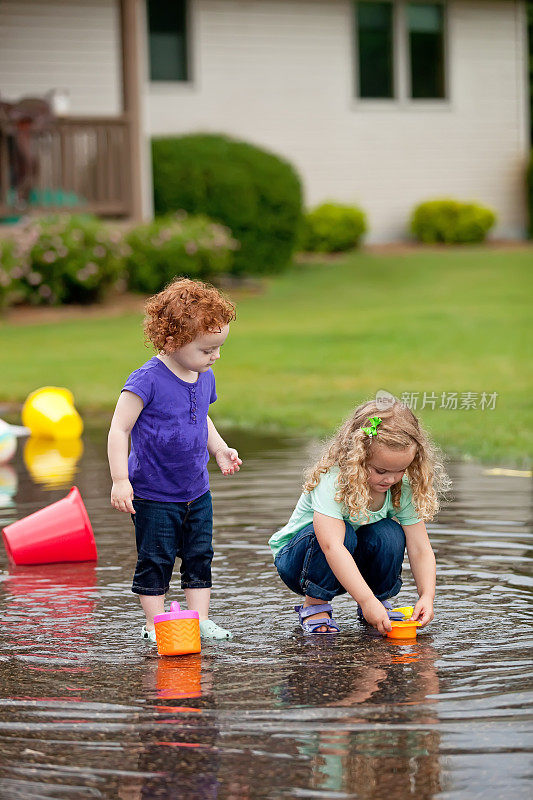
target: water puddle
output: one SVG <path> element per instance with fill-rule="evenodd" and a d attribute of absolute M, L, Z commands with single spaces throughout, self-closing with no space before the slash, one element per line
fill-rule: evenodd
<path fill-rule="evenodd" d="M 440 569 L 435 622 L 408 645 L 372 637 L 356 622 L 353 601 L 340 597 L 335 615 L 342 625 L 341 636 L 306 638 L 296 628 L 292 594 L 282 586 L 273 568 L 266 539 L 285 522 L 299 494 L 301 471 L 311 452 L 305 440 L 232 435 L 246 464 L 237 478 L 211 477 L 215 508 L 215 543 L 213 616 L 233 629 L 234 640 L 204 645 L 202 654 L 162 659 L 138 638 L 143 616 L 130 588 L 135 561 L 133 527 L 128 517 L 110 509 L 104 428 L 90 430 L 76 449 L 21 442 L 13 461 L 0 467 L 0 521 L 2 526 L 64 496 L 73 482 L 79 487 L 94 526 L 99 553 L 98 563 L 14 568 L 0 552 L 0 596 L 2 620 L 0 639 L 0 798 L 117 798 L 127 800 L 186 797 L 190 800 L 269 798 L 359 798 L 363 800 L 527 798 L 532 733 L 531 718 L 531 480 L 526 475 L 490 470 L 478 464 L 450 464 L 455 494 L 429 529 Z M 413 582 L 407 570 L 399 605 L 415 599 Z M 178 577 L 171 598 L 182 601 Z"/>

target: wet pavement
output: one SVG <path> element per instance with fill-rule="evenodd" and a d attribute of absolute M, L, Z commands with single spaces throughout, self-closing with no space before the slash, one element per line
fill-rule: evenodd
<path fill-rule="evenodd" d="M 343 628 L 339 637 L 305 637 L 296 626 L 292 594 L 278 581 L 266 540 L 286 520 L 298 496 L 302 467 L 309 461 L 311 448 L 304 440 L 239 434 L 229 436 L 246 462 L 237 477 L 212 476 L 215 516 L 213 619 L 233 629 L 232 641 L 204 644 L 202 654 L 164 659 L 138 638 L 143 616 L 130 588 L 135 559 L 133 528 L 129 517 L 110 509 L 104 428 L 89 430 L 82 444 L 61 446 L 22 440 L 12 461 L 0 466 L 0 521 L 2 526 L 64 496 L 73 483 L 79 487 L 95 530 L 99 554 L 98 563 L 11 568 L 2 547 L 0 555 L 0 798 L 112 799 L 247 800 L 251 798 L 359 798 L 363 800 L 527 798 L 531 796 L 531 676 L 531 480 L 522 475 L 493 474 L 485 465 L 450 463 L 455 495 L 429 528 L 438 563 L 437 619 L 409 645 L 373 637 L 356 621 L 353 601 L 345 597 L 336 601 L 336 616 Z M 408 568 L 398 604 L 405 605 L 417 599 Z M 178 577 L 168 599 L 182 600 Z"/>

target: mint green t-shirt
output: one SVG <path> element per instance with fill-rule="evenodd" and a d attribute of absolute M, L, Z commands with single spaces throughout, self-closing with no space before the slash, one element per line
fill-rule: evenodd
<path fill-rule="evenodd" d="M 351 517 L 347 509 L 335 500 L 337 490 L 336 481 L 339 471 L 339 467 L 333 467 L 327 472 L 322 475 L 320 481 L 312 491 L 302 493 L 294 510 L 287 524 L 271 536 L 269 542 L 274 558 L 284 545 L 292 539 L 296 533 L 313 521 L 313 513 L 316 511 L 329 517 L 347 521 L 356 529 L 365 524 L 370 524 L 387 517 L 395 517 L 401 525 L 413 525 L 420 521 L 412 500 L 412 491 L 407 477 L 403 476 L 400 503 L 400 508 L 393 507 L 390 489 L 386 492 L 382 507 L 378 510 L 369 512 L 369 518 Z"/>

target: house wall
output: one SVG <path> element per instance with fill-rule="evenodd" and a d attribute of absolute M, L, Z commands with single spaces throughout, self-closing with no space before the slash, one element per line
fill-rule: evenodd
<path fill-rule="evenodd" d="M 198 131 L 224 132 L 275 150 L 292 161 L 303 177 L 308 205 L 327 199 L 360 203 L 368 214 L 372 241 L 394 240 L 405 236 L 406 221 L 413 204 L 428 198 L 445 195 L 482 201 L 496 209 L 500 218 L 495 236 L 522 236 L 525 229 L 524 169 L 528 150 L 527 135 L 525 9 L 523 0 L 448 0 L 447 24 L 449 97 L 445 102 L 406 100 L 406 63 L 398 63 L 401 98 L 394 101 L 358 101 L 354 96 L 352 3 L 348 0 L 191 0 L 191 52 L 192 80 L 188 83 L 146 83 L 146 135 L 164 135 Z"/>
<path fill-rule="evenodd" d="M 54 88 L 67 89 L 70 95 L 70 115 L 117 115 L 122 111 L 120 28 L 118 0 L 0 0 L 0 96 L 7 100 L 15 100 L 23 96 L 41 96 Z"/>

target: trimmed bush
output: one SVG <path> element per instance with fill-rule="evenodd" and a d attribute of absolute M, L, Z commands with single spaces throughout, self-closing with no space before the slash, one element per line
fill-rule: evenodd
<path fill-rule="evenodd" d="M 241 246 L 235 254 L 232 272 L 238 273 L 274 273 L 282 271 L 289 263 L 295 246 L 302 213 L 302 192 L 300 179 L 292 166 L 275 155 L 254 146 L 219 135 L 200 134 L 174 138 L 159 138 L 152 141 L 152 153 L 154 184 L 154 202 L 156 214 L 166 214 L 182 209 L 192 214 L 204 214 L 228 227 Z"/>
<path fill-rule="evenodd" d="M 178 274 L 192 278 L 209 278 L 217 273 L 231 271 L 233 254 L 238 248 L 238 242 L 232 238 L 228 229 L 202 216 L 188 216 L 184 211 L 173 216 L 161 218 L 133 229 L 126 238 L 129 252 L 126 258 L 126 267 L 129 287 L 134 290 L 149 293 L 156 293 Z"/>
<path fill-rule="evenodd" d="M 22 283 L 17 277 L 19 265 L 19 260 L 14 241 L 10 238 L 0 239 L 0 309 L 18 302 L 22 302 L 25 298 L 26 292 Z"/>
<path fill-rule="evenodd" d="M 329 202 L 318 206 L 306 214 L 303 221 L 300 242 L 302 249 L 308 252 L 340 252 L 356 248 L 367 229 L 366 217 L 363 211 L 357 207 Z"/>
<path fill-rule="evenodd" d="M 448 199 L 443 199 L 424 202 L 416 207 L 411 217 L 410 228 L 413 235 L 420 241 L 424 243 L 444 243 L 448 244 L 463 243 L 475 243 L 482 242 L 496 222 L 496 215 L 492 210 L 475 203 L 469 203 Z"/>
<path fill-rule="evenodd" d="M 123 252 L 122 235 L 91 215 L 56 214 L 32 220 L 3 241 L 0 251 L 0 281 L 3 285 L 4 302 L 11 304 L 26 302 L 36 305 L 43 304 L 79 303 L 84 304 L 101 300 L 105 294 L 119 279 L 123 271 Z"/>

